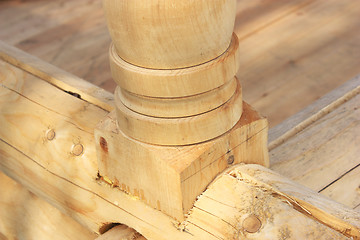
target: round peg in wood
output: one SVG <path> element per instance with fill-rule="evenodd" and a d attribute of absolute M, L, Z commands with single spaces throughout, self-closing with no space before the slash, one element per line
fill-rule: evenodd
<path fill-rule="evenodd" d="M 242 225 L 244 230 L 247 232 L 251 233 L 255 233 L 256 232 L 260 229 L 262 224 L 260 220 L 257 216 L 253 215 L 251 215 L 244 219 L 244 220 Z"/>
<path fill-rule="evenodd" d="M 214 1 L 204 0 L 173 0 L 169 1 L 159 0 L 104 0 L 104 8 L 110 34 L 115 45 L 116 51 L 123 60 L 134 65 L 146 68 L 159 69 L 173 69 L 193 66 L 207 62 L 217 57 L 226 51 L 230 43 L 235 21 L 236 9 L 236 0 L 218 0 Z"/>

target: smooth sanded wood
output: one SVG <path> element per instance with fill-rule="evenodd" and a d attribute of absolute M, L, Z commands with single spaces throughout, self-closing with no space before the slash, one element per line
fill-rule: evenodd
<path fill-rule="evenodd" d="M 110 66 L 113 79 L 121 88 L 135 94 L 153 97 L 184 97 L 204 93 L 210 91 L 223 85 L 232 80 L 239 68 L 240 55 L 239 48 L 239 42 L 237 36 L 233 33 L 231 43 L 225 52 L 216 58 L 204 63 L 179 69 L 170 69 L 166 70 L 160 69 L 152 69 L 144 68 L 128 63 L 120 58 L 117 54 L 113 45 L 110 46 L 109 54 L 110 56 Z"/>
<path fill-rule="evenodd" d="M 137 113 L 127 108 L 121 101 L 119 94 L 121 90 L 117 87 L 115 94 L 116 109 L 117 123 L 122 132 L 130 137 L 143 142 L 157 145 L 178 146 L 201 143 L 215 138 L 225 133 L 234 127 L 241 117 L 243 112 L 242 91 L 240 83 L 237 79 L 237 82 L 235 91 L 229 100 L 220 106 L 207 112 L 193 116 L 186 117 L 172 118 L 155 117 L 147 116 Z"/>
<path fill-rule="evenodd" d="M 85 240 L 95 239 L 98 235 L 88 230 L 73 219 L 60 211 L 49 203 L 30 192 L 24 187 L 7 176 L 4 173 L 0 172 L 0 187 L 1 191 L 0 198 L 0 204 L 1 208 L 0 215 L 0 239 L 43 239 L 66 240 L 80 239 Z"/>
<path fill-rule="evenodd" d="M 207 92 L 188 97 L 168 98 L 161 98 L 149 97 L 133 94 L 125 90 L 120 89 L 117 93 L 120 100 L 126 107 L 133 111 L 147 116 L 167 118 L 184 117 L 192 116 L 208 112 L 226 103 L 233 95 L 236 90 L 238 80 L 234 77 L 232 80 L 217 88 Z"/>
<path fill-rule="evenodd" d="M 205 0 L 192 1 L 174 0 L 171 2 L 155 0 L 149 0 L 145 2 L 138 0 L 129 1 L 115 0 L 105 0 L 103 5 L 107 21 L 110 34 L 115 45 L 116 51 L 119 56 L 127 62 L 139 66 L 146 68 L 159 69 L 172 69 L 188 67 L 198 65 L 214 59 L 224 53 L 230 44 L 235 20 L 236 6 L 236 0 L 209 1 Z"/>

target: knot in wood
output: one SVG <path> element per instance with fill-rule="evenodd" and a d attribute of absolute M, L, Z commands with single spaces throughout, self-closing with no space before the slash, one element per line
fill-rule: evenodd
<path fill-rule="evenodd" d="M 100 137 L 99 143 L 101 148 L 104 152 L 108 152 L 108 145 L 106 139 L 104 137 Z"/>

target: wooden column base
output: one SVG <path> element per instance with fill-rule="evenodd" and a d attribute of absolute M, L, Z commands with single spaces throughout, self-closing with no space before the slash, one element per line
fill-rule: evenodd
<path fill-rule="evenodd" d="M 160 146 L 143 143 L 128 137 L 117 127 L 115 111 L 111 112 L 104 120 L 99 123 L 95 130 L 95 134 L 100 177 L 114 187 L 118 188 L 132 196 L 145 202 L 152 207 L 161 211 L 180 221 L 184 220 L 184 216 L 191 207 L 198 196 L 202 193 L 215 177 L 229 166 L 239 163 L 254 163 L 269 167 L 267 144 L 267 136 L 268 124 L 266 119 L 262 117 L 244 101 L 243 114 L 239 122 L 229 131 L 217 138 L 203 143 L 186 146 Z"/>

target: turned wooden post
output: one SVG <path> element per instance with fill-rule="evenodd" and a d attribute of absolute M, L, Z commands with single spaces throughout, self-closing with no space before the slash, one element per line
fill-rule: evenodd
<path fill-rule="evenodd" d="M 146 1 L 120 1 L 104 0 L 104 6 L 110 32 L 114 43 L 110 48 L 110 59 L 112 74 L 114 79 L 118 85 L 115 94 L 117 113 L 117 119 L 120 129 L 129 136 L 143 142 L 162 145 L 186 145 L 202 142 L 219 136 L 232 128 L 240 119 L 242 112 L 241 86 L 234 76 L 238 69 L 238 43 L 237 36 L 232 33 L 235 19 L 235 0 L 217 1 L 160 1 L 156 0 Z"/>
<path fill-rule="evenodd" d="M 235 18 L 236 0 L 223 0 L 215 1 L 199 0 L 195 1 L 183 0 L 170 1 L 150 0 L 146 1 L 104 0 L 104 7 L 109 29 L 113 42 L 110 47 L 110 63 L 113 79 L 118 85 L 115 91 L 115 100 L 116 110 L 98 126 L 96 133 L 100 175 L 111 184 L 130 194 L 138 197 L 152 206 L 180 220 L 191 207 L 195 199 L 216 176 L 228 166 L 240 162 L 257 163 L 267 166 L 268 160 L 266 144 L 267 134 L 267 121 L 259 116 L 252 108 L 242 101 L 242 89 L 239 81 L 235 76 L 239 66 L 239 41 L 233 30 Z"/>

